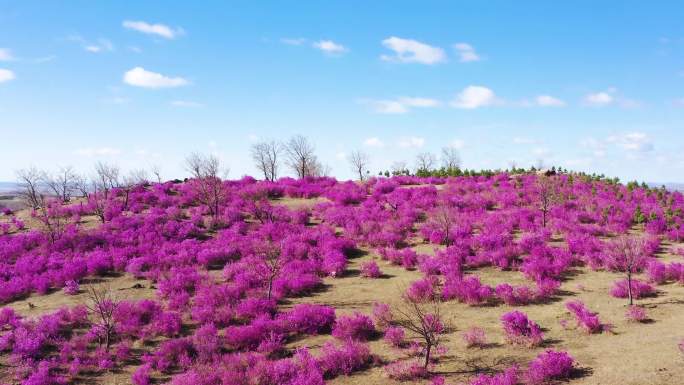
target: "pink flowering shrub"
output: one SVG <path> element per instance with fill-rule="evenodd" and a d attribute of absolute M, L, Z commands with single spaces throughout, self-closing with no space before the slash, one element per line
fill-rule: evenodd
<path fill-rule="evenodd" d="M 389 327 L 385 330 L 384 339 L 390 346 L 396 347 L 401 347 L 405 342 L 405 333 L 403 328 L 399 327 Z"/>
<path fill-rule="evenodd" d="M 133 374 L 131 380 L 134 385 L 151 385 L 151 367 L 148 363 L 139 367 Z"/>
<path fill-rule="evenodd" d="M 473 347 L 483 347 L 487 345 L 487 338 L 485 332 L 482 328 L 476 327 L 472 327 L 462 333 L 462 337 L 468 348 Z"/>
<path fill-rule="evenodd" d="M 333 336 L 341 340 L 351 339 L 352 340 L 365 341 L 371 338 L 375 332 L 375 328 L 372 320 L 367 316 L 360 313 L 356 313 L 351 316 L 342 316 L 338 318 L 333 328 L 332 333 Z"/>
<path fill-rule="evenodd" d="M 574 301 L 568 301 L 565 305 L 566 309 L 573 314 L 579 327 L 580 327 L 586 332 L 590 334 L 599 333 L 603 330 L 603 326 L 601 323 L 597 313 L 591 312 L 579 299 Z"/>
<path fill-rule="evenodd" d="M 458 277 L 448 277 L 442 289 L 442 299 L 447 300 L 457 299 L 461 302 L 471 305 L 475 305 L 487 303 L 493 297 L 493 290 L 488 286 L 481 283 L 478 277 L 474 276 L 469 276 L 464 278 Z"/>
<path fill-rule="evenodd" d="M 291 311 L 279 315 L 279 319 L 283 320 L 286 328 L 294 332 L 308 334 L 318 334 L 330 332 L 335 322 L 336 317 L 334 308 L 328 306 L 311 304 L 297 304 Z"/>
<path fill-rule="evenodd" d="M 361 276 L 367 278 L 378 278 L 382 276 L 382 274 L 379 267 L 375 261 L 367 261 L 369 262 L 364 262 L 361 266 Z"/>
<path fill-rule="evenodd" d="M 516 366 L 511 366 L 500 373 L 492 375 L 482 374 L 473 379 L 469 383 L 469 385 L 515 385 L 519 384 L 520 369 Z"/>
<path fill-rule="evenodd" d="M 389 305 L 384 303 L 374 302 L 372 308 L 372 318 L 377 328 L 381 330 L 386 328 L 390 325 L 393 320 L 393 316 Z"/>
<path fill-rule="evenodd" d="M 519 311 L 513 311 L 502 315 L 501 320 L 505 335 L 507 341 L 512 344 L 532 346 L 539 346 L 543 340 L 543 334 L 538 324 L 531 320 L 523 313 Z"/>
<path fill-rule="evenodd" d="M 650 285 L 646 283 L 636 279 L 631 279 L 631 285 L 633 298 L 638 299 L 655 295 L 655 289 Z M 615 282 L 610 290 L 610 294 L 614 297 L 619 298 L 628 298 L 628 288 L 627 279 L 623 279 Z"/>
<path fill-rule="evenodd" d="M 513 306 L 523 306 L 534 302 L 537 296 L 533 290 L 526 286 L 513 286 L 507 283 L 503 283 L 496 286 L 495 291 L 497 297 L 502 300 L 505 304 Z"/>
<path fill-rule="evenodd" d="M 74 295 L 78 294 L 80 289 L 79 285 L 76 281 L 72 280 L 70 280 L 66 282 L 63 290 L 64 290 L 65 294 L 70 295 Z"/>
<path fill-rule="evenodd" d="M 565 380 L 569 378 L 572 372 L 574 365 L 574 359 L 566 352 L 553 351 L 549 349 L 537 356 L 529 365 L 525 376 L 527 383 L 536 385 L 546 383 L 552 380 Z"/>
<path fill-rule="evenodd" d="M 633 305 L 628 308 L 625 314 L 626 319 L 631 322 L 645 322 L 648 318 L 648 317 L 644 308 L 640 306 Z"/>
<path fill-rule="evenodd" d="M 385 366 L 385 372 L 389 378 L 400 381 L 410 381 L 428 377 L 428 370 L 419 360 L 413 359 L 397 361 Z"/>
<path fill-rule="evenodd" d="M 406 291 L 405 296 L 410 300 L 414 302 L 428 302 L 434 299 L 435 295 L 435 291 L 436 281 L 433 277 L 428 277 L 412 282 Z"/>
<path fill-rule="evenodd" d="M 348 375 L 357 370 L 367 367 L 373 359 L 368 346 L 360 342 L 351 340 L 346 340 L 342 345 L 337 346 L 331 342 L 327 342 L 321 349 L 321 353 L 317 361 L 320 368 L 326 378 L 331 378 L 341 374 Z"/>

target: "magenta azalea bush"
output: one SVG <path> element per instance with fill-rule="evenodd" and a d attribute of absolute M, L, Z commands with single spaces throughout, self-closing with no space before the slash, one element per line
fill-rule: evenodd
<path fill-rule="evenodd" d="M 529 365 L 525 376 L 528 384 L 541 384 L 546 383 L 552 380 L 564 380 L 570 377 L 574 367 L 574 359 L 566 352 L 562 352 L 551 350 L 548 350 L 538 355 Z"/>
<path fill-rule="evenodd" d="M 375 327 L 371 318 L 360 313 L 355 313 L 354 315 L 348 316 L 342 316 L 338 318 L 332 331 L 333 336 L 341 340 L 346 340 L 348 339 L 360 341 L 365 341 L 371 338 L 375 332 Z"/>
<path fill-rule="evenodd" d="M 632 279 L 631 284 L 632 294 L 633 298 L 638 299 L 655 295 L 655 289 L 649 284 L 636 279 Z M 628 282 L 626 279 L 622 279 L 615 282 L 610 290 L 610 294 L 614 297 L 619 298 L 628 298 Z"/>
<path fill-rule="evenodd" d="M 481 328 L 477 327 L 472 327 L 462 333 L 462 337 L 467 347 L 483 347 L 487 345 L 487 339 L 485 331 Z"/>
<path fill-rule="evenodd" d="M 525 313 L 518 311 L 513 311 L 502 315 L 501 320 L 506 339 L 510 344 L 524 345 L 532 347 L 540 345 L 543 340 L 543 334 L 538 324 L 528 318 Z"/>
<path fill-rule="evenodd" d="M 575 318 L 577 325 L 589 334 L 600 333 L 604 328 L 597 314 L 591 311 L 579 300 L 569 301 L 565 304 L 566 309 L 571 312 Z"/>
<path fill-rule="evenodd" d="M 629 307 L 625 314 L 625 318 L 631 322 L 644 322 L 648 320 L 648 317 L 646 311 L 643 307 L 634 305 Z"/>
<path fill-rule="evenodd" d="M 385 366 L 385 371 L 388 377 L 400 381 L 407 381 L 416 380 L 427 377 L 429 373 L 420 360 L 410 359 L 409 360 L 397 361 Z"/>

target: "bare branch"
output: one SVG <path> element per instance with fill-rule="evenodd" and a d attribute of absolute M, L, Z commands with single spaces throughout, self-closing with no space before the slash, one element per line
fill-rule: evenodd
<path fill-rule="evenodd" d="M 348 160 L 351 166 L 351 168 L 358 176 L 359 180 L 363 181 L 368 170 L 369 159 L 369 155 L 367 153 L 357 150 L 355 150 L 349 155 Z"/>
<path fill-rule="evenodd" d="M 279 168 L 279 159 L 284 147 L 279 143 L 273 140 L 269 141 L 264 141 L 251 145 L 251 155 L 257 167 L 263 174 L 265 180 L 274 181 L 277 179 Z"/>

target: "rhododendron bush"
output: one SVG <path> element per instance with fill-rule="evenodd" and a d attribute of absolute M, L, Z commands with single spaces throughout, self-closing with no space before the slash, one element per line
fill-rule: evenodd
<path fill-rule="evenodd" d="M 404 380 L 429 377 L 443 351 L 440 335 L 452 332 L 440 312 L 420 310 L 446 300 L 445 307 L 474 306 L 495 308 L 509 343 L 534 347 L 543 343 L 542 328 L 521 311 L 510 311 L 509 306 L 528 306 L 525 311 L 568 295 L 564 283 L 579 267 L 623 274 L 609 291 L 611 296 L 640 298 L 658 294 L 653 286 L 684 282 L 684 261 L 660 262 L 656 257 L 666 241 L 684 241 L 684 195 L 620 185 L 569 174 L 541 177 L 533 173 L 440 178 L 404 176 L 369 179 L 363 183 L 339 182 L 331 178 L 290 178 L 261 182 L 249 177 L 236 180 L 211 179 L 211 186 L 221 194 L 209 202 L 201 180 L 148 184 L 97 192 L 72 203 L 51 202 L 29 213 L 31 226 L 9 209 L 0 214 L 0 301 L 4 306 L 28 297 L 56 293 L 84 303 L 31 318 L 22 316 L 8 307 L 0 309 L 0 346 L 14 382 L 29 384 L 68 384 L 84 373 L 102 374 L 135 365 L 130 382 L 145 385 L 167 378 L 170 384 L 322 384 L 328 379 L 381 365 L 389 378 Z M 381 303 L 369 304 L 365 314 L 314 303 L 316 294 L 358 271 L 364 285 L 378 284 L 398 269 L 412 270 L 412 277 L 397 294 L 409 308 Z M 567 353 L 550 350 L 539 355 L 526 370 L 515 368 L 473 376 L 472 384 L 540 383 L 568 378 L 575 362 Z M 111 296 L 95 305 L 88 300 L 95 282 L 108 281 L 126 275 L 155 290 L 148 299 Z M 605 325 L 581 301 L 565 302 L 580 328 L 591 334 L 604 330 Z M 383 337 L 382 345 L 403 357 L 397 361 L 381 363 L 365 342 Z M 460 329 L 468 347 L 487 347 L 484 328 Z M 642 307 L 629 307 L 625 317 L 638 323 L 647 319 Z M 284 198 L 318 199 L 298 208 L 279 203 Z M 516 281 L 491 281 L 488 270 L 516 276 Z M 309 335 L 321 335 L 325 341 L 310 351 L 305 347 Z M 632 229 L 639 227 L 645 235 L 635 239 Z M 349 259 L 370 253 L 360 261 Z"/>

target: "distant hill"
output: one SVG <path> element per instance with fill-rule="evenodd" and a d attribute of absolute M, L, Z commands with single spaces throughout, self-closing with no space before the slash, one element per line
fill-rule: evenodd
<path fill-rule="evenodd" d="M 667 190 L 684 192 L 684 183 L 648 183 L 649 186 L 658 188 L 664 185 L 665 186 Z"/>
<path fill-rule="evenodd" d="M 13 182 L 6 182 L 0 181 L 0 193 L 3 193 L 12 192 L 16 191 L 18 187 L 17 183 Z"/>

